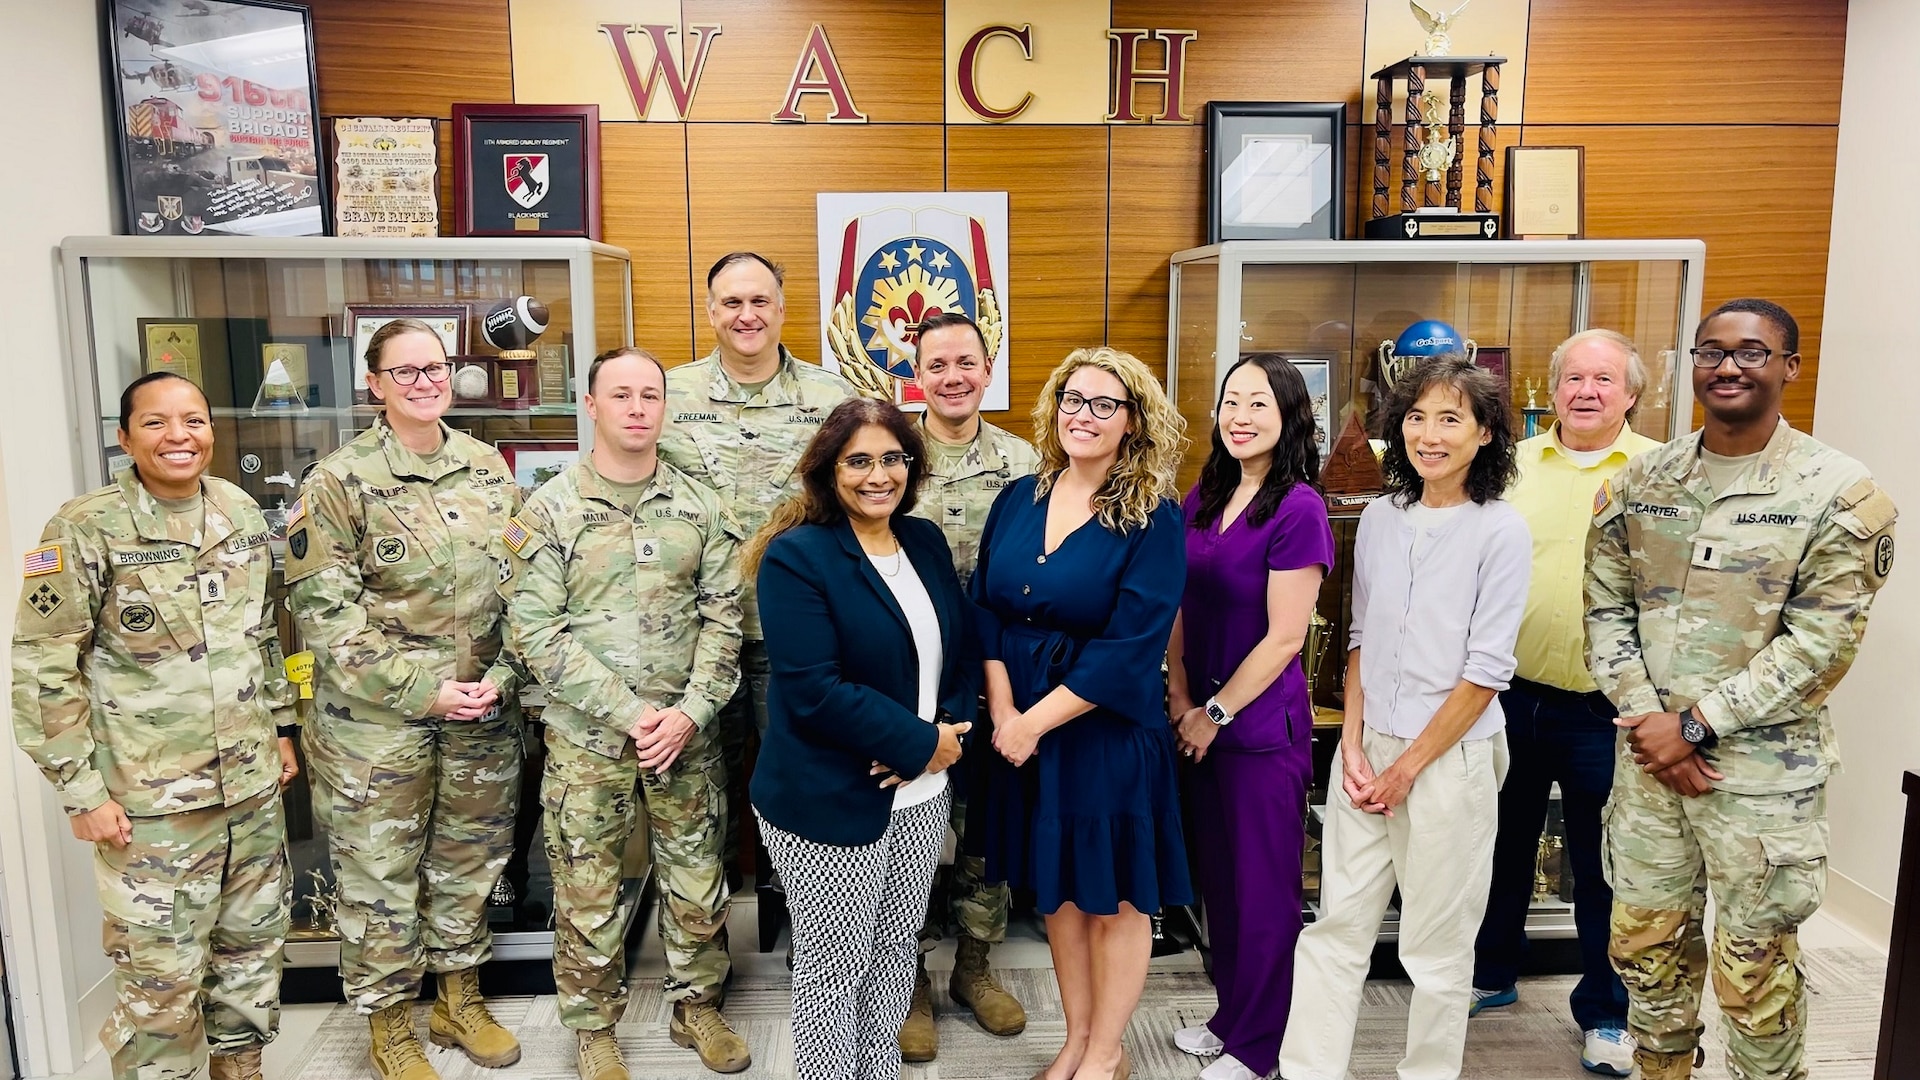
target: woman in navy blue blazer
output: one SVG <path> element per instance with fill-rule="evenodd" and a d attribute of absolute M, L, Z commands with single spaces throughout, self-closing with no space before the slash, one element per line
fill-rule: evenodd
<path fill-rule="evenodd" d="M 948 776 L 976 708 L 981 666 L 969 615 L 940 526 L 908 515 L 924 472 L 922 438 L 891 403 L 855 398 L 836 406 L 800 460 L 800 493 L 780 507 L 746 552 L 748 572 L 755 572 L 770 673 L 768 724 L 749 791 L 766 847 L 787 893 L 794 947 L 792 1026 L 796 1071 L 801 1080 L 893 1080 L 901 1069 L 897 1037 L 911 1002 L 919 930 L 949 820 Z"/>

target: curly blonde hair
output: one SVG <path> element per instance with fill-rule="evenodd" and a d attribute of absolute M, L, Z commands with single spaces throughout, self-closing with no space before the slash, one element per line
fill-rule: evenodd
<path fill-rule="evenodd" d="M 1036 501 L 1044 497 L 1069 461 L 1059 437 L 1057 396 L 1076 370 L 1091 366 L 1112 374 L 1124 384 L 1131 402 L 1127 430 L 1122 439 L 1115 464 L 1092 503 L 1101 525 L 1114 533 L 1145 526 L 1162 498 L 1177 498 L 1176 472 L 1186 446 L 1185 423 L 1146 364 L 1130 354 L 1104 346 L 1078 349 L 1068 354 L 1049 376 L 1032 411 L 1034 442 L 1042 458 L 1036 485 Z"/>

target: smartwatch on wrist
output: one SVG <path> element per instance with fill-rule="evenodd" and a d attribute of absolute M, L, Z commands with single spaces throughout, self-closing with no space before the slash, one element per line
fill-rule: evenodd
<path fill-rule="evenodd" d="M 1689 707 L 1680 713 L 1681 736 L 1688 743 L 1703 749 L 1711 749 L 1717 742 L 1717 737 L 1700 718 L 1695 709 Z"/>
<path fill-rule="evenodd" d="M 1216 727 L 1225 727 L 1235 719 L 1234 714 L 1229 713 L 1221 706 L 1216 698 L 1209 698 L 1204 707 L 1205 714 Z"/>

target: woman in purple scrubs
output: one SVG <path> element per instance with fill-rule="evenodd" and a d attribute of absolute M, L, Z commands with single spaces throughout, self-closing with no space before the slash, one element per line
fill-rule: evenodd
<path fill-rule="evenodd" d="M 1199 481 L 1186 500 L 1188 576 L 1169 651 L 1169 712 L 1180 750 L 1191 761 L 1190 794 L 1219 1009 L 1206 1025 L 1178 1030 L 1173 1037 L 1179 1050 L 1216 1060 L 1201 1072 L 1202 1080 L 1257 1080 L 1275 1068 L 1292 994 L 1294 945 L 1302 929 L 1301 897 L 1304 818 L 1311 775 L 1311 706 L 1300 656 L 1322 580 L 1334 563 L 1334 544 L 1324 503 L 1314 481 L 1319 464 L 1313 408 L 1303 378 L 1291 363 L 1274 353 L 1244 356 L 1229 372 L 1221 390 L 1211 452 Z"/>

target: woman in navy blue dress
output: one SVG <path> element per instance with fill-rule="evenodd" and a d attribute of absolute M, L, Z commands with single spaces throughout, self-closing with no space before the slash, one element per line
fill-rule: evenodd
<path fill-rule="evenodd" d="M 1041 471 L 1010 485 L 997 500 L 986 523 L 972 593 L 980 608 L 993 743 L 1001 758 L 988 766 L 984 835 L 988 877 L 1033 890 L 1045 919 L 1067 1026 L 1065 1046 L 1035 1080 L 1110 1080 L 1131 1072 L 1120 1040 L 1141 994 L 1151 953 L 1150 914 L 1192 900 L 1177 802 L 1173 738 L 1167 722 L 1161 665 L 1185 581 L 1185 537 L 1174 483 L 1185 426 L 1148 368 L 1131 355 L 1105 348 L 1072 352 L 1050 376 L 1033 413 Z"/>

